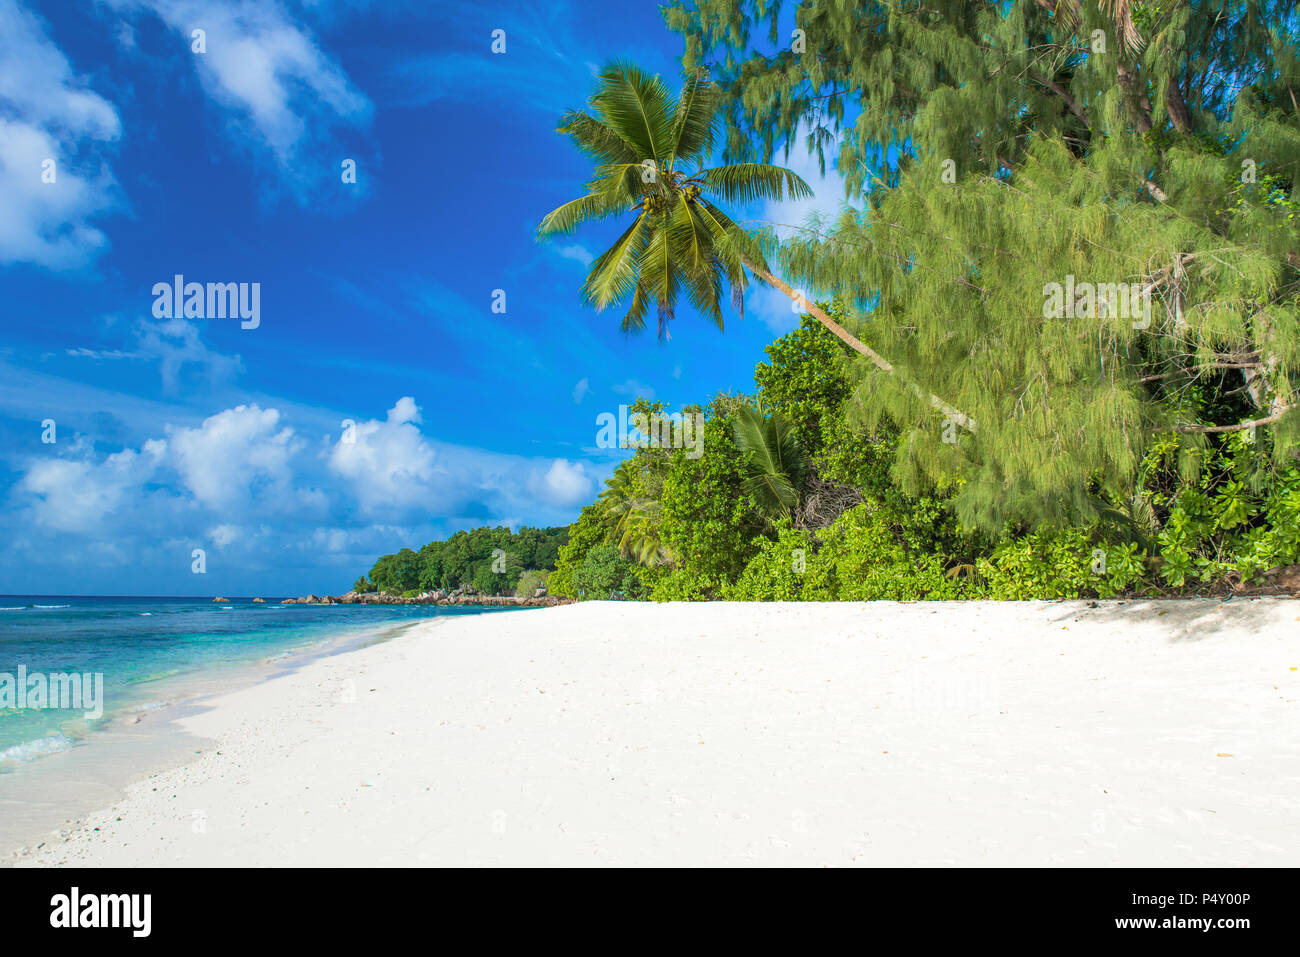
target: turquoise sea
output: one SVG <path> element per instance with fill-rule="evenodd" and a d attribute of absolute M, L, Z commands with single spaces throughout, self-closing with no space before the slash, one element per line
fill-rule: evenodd
<path fill-rule="evenodd" d="M 43 757 L 94 743 L 97 733 L 173 702 L 179 689 L 202 679 L 207 686 L 219 683 L 223 671 L 233 673 L 239 666 L 379 641 L 415 621 L 469 614 L 526 613 L 520 609 L 391 605 L 282 605 L 276 602 L 255 603 L 249 598 L 232 598 L 229 604 L 198 598 L 0 596 L 0 675 L 17 676 L 20 665 L 30 674 L 103 674 L 104 714 L 92 720 L 78 711 L 0 707 L 0 775 L 10 774 Z"/>

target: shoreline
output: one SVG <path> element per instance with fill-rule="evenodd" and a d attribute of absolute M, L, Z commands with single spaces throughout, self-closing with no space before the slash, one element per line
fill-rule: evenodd
<path fill-rule="evenodd" d="M 400 596 L 382 592 L 350 592 L 336 596 L 318 596 L 313 593 L 303 597 L 284 599 L 275 604 L 289 605 L 338 604 L 354 605 L 419 605 L 443 607 L 533 608 L 552 607 L 576 603 L 577 599 L 546 595 L 527 598 L 473 594 L 465 594 L 459 591 L 449 592 L 439 590 L 414 596 Z M 213 603 L 229 603 L 231 599 L 221 596 L 212 598 Z M 250 601 L 264 603 L 263 599 L 255 598 Z"/>
<path fill-rule="evenodd" d="M 413 626 L 434 621 L 390 622 L 367 627 L 352 626 L 316 642 L 257 657 L 224 661 L 213 671 L 191 672 L 162 679 L 152 689 L 161 698 L 113 713 L 102 726 L 72 741 L 69 747 L 26 761 L 0 774 L 0 867 L 62 824 L 77 821 L 124 796 L 132 784 L 183 763 L 212 742 L 184 731 L 182 720 L 209 709 L 210 703 L 228 694 L 288 675 L 315 661 L 388 641 Z M 49 800 L 49 792 L 60 791 L 65 795 L 70 787 L 82 789 L 78 797 Z"/>
<path fill-rule="evenodd" d="M 184 732 L 216 742 L 191 759 L 133 783 L 123 798 L 15 856 L 16 866 L 693 865 L 1287 866 L 1300 851 L 1300 744 L 1292 733 L 1300 703 L 1300 629 L 1293 601 L 1242 600 L 778 604 L 587 602 L 525 616 L 476 616 L 417 624 L 388 642 L 321 658 L 283 675 L 215 698 L 177 723 Z"/>

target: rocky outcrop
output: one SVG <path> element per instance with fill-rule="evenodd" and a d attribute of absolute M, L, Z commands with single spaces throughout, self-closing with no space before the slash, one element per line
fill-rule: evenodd
<path fill-rule="evenodd" d="M 452 591 L 438 590 L 423 593 L 417 596 L 397 596 L 379 592 L 358 593 L 354 591 L 338 596 L 318 596 L 313 594 L 299 599 L 287 598 L 281 604 L 371 604 L 512 607 L 551 607 L 569 603 L 573 600 L 546 595 L 529 598 L 518 598 L 514 596 L 497 596 L 481 594 L 468 589 L 457 589 Z"/>
<path fill-rule="evenodd" d="M 213 599 L 213 603 L 229 603 L 230 599 L 220 596 L 218 596 Z"/>

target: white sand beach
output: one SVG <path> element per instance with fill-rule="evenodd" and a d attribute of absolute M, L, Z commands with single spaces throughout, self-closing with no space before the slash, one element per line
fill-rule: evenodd
<path fill-rule="evenodd" d="M 777 604 L 594 603 L 421 624 L 394 641 L 312 662 L 297 671 L 218 698 L 183 725 L 207 740 L 191 762 L 132 784 L 126 798 L 16 858 L 22 865 L 809 865 L 1295 866 L 1300 846 L 1300 603 L 1281 599 L 1152 602 Z"/>

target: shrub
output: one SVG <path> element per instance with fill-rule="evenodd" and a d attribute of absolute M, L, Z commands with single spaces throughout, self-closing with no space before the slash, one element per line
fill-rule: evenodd
<path fill-rule="evenodd" d="M 582 509 L 576 522 L 570 526 L 568 542 L 559 547 L 556 568 L 548 581 L 548 589 L 551 594 L 571 598 L 579 597 L 579 588 L 575 581 L 575 576 L 590 551 L 597 546 L 611 544 L 611 532 L 602 519 L 602 510 L 598 504 L 592 503 Z"/>
<path fill-rule="evenodd" d="M 935 516 L 920 506 L 914 513 L 896 513 L 889 507 L 862 505 L 845 512 L 830 527 L 813 533 L 782 525 L 776 541 L 765 541 L 734 585 L 725 590 L 726 597 L 738 600 L 813 600 L 817 601 L 934 600 L 980 597 L 983 591 L 972 575 L 974 567 L 949 550 L 936 546 Z"/>
<path fill-rule="evenodd" d="M 938 600 L 975 597 L 973 584 L 958 573 L 956 563 L 950 573 L 946 555 L 939 552 L 921 551 L 908 544 L 908 537 L 893 520 L 888 510 L 860 506 L 846 512 L 828 528 L 819 533 L 820 544 L 815 559 L 809 562 L 802 595 L 805 600 L 835 601 L 908 600 Z"/>
<path fill-rule="evenodd" d="M 732 425 L 725 398 L 714 402 L 705 421 L 702 456 L 693 459 L 680 452 L 673 453 L 661 491 L 660 539 L 678 567 L 655 587 L 698 598 L 716 597 L 720 589 L 739 575 L 758 548 L 756 538 L 766 523 L 742 488 L 746 475 L 743 457 L 737 453 L 732 442 Z"/>
<path fill-rule="evenodd" d="M 520 598 L 533 598 L 538 588 L 546 588 L 548 580 L 552 573 L 545 570 L 530 569 L 523 572 L 516 587 L 515 595 Z"/>
<path fill-rule="evenodd" d="M 735 584 L 723 589 L 724 597 L 730 600 L 751 601 L 795 601 L 801 598 L 808 563 L 815 560 L 815 541 L 811 533 L 795 529 L 786 524 L 779 528 L 777 541 L 763 540 L 756 555 L 751 559 Z"/>
<path fill-rule="evenodd" d="M 616 594 L 629 598 L 642 597 L 643 589 L 629 562 L 619 554 L 618 550 L 612 545 L 599 545 L 589 551 L 573 577 L 573 582 L 581 597 L 588 599 L 606 599 Z"/>
<path fill-rule="evenodd" d="M 991 558 L 980 560 L 978 564 L 980 574 L 986 583 L 990 597 L 1001 600 L 1018 600 L 1072 598 L 1096 594 L 1100 578 L 1094 571 L 1094 546 L 1087 531 L 1073 527 L 1058 531 L 1046 531 L 1005 541 L 996 548 Z"/>
<path fill-rule="evenodd" d="M 729 584 L 725 578 L 707 575 L 693 569 L 677 567 L 667 569 L 657 577 L 649 594 L 650 598 L 655 601 L 701 601 L 714 600 L 720 596 Z"/>
<path fill-rule="evenodd" d="M 1130 542 L 1125 544 L 1104 546 L 1105 558 L 1104 575 L 1099 577 L 1095 587 L 1099 597 L 1110 598 L 1126 592 L 1133 585 L 1141 581 L 1146 571 L 1146 563 L 1137 543 Z"/>

